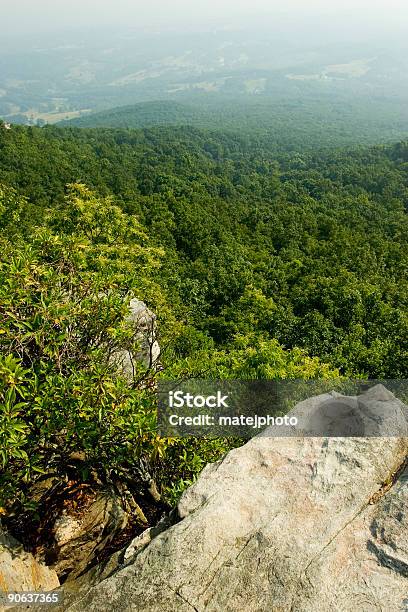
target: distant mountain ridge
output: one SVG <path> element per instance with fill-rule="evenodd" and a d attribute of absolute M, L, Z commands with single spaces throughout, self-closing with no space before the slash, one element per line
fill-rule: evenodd
<path fill-rule="evenodd" d="M 144 102 L 118 107 L 104 111 L 87 114 L 72 120 L 65 120 L 59 123 L 60 126 L 92 127 L 139 128 L 149 127 L 161 125 L 206 124 L 210 119 L 210 115 L 205 111 L 186 104 L 170 101 L 152 101 L 150 102 Z"/>
<path fill-rule="evenodd" d="M 55 125 L 60 127 L 87 128 L 139 129 L 161 127 L 190 127 L 250 137 L 255 135 L 268 138 L 269 143 L 273 142 L 281 149 L 295 148 L 300 150 L 361 144 L 379 144 L 408 138 L 407 113 L 396 101 L 387 105 L 376 103 L 368 107 L 359 100 L 353 102 L 339 95 L 338 99 L 321 97 L 303 100 L 298 97 L 289 102 L 266 96 L 199 96 L 182 102 L 171 100 L 157 100 L 116 107 L 103 111 L 85 114 L 74 119 L 61 121 Z"/>

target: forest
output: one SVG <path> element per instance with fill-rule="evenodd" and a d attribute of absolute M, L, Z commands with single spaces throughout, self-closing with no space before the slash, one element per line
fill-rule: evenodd
<path fill-rule="evenodd" d="M 408 378 L 408 142 L 373 146 L 325 147 L 311 149 L 279 146 L 271 133 L 231 132 L 184 126 L 168 126 L 134 129 L 10 126 L 0 125 L 0 401 L 3 407 L 0 417 L 0 512 L 6 520 L 37 513 L 31 487 L 51 472 L 86 482 L 96 474 L 103 483 L 126 481 L 142 488 L 143 470 L 149 469 L 166 504 L 173 505 L 207 462 L 216 460 L 240 441 L 231 439 L 163 439 L 157 434 L 155 387 L 158 378 L 269 379 L 310 379 L 346 377 L 380 379 Z M 126 323 L 126 306 L 134 296 L 144 301 L 157 316 L 162 370 L 144 373 L 130 386 L 111 366 L 108 355 L 124 344 L 137 352 L 137 341 Z M 79 452 L 85 458 L 79 465 L 71 460 Z"/>
<path fill-rule="evenodd" d="M 304 83 L 300 88 L 275 79 L 272 91 L 259 95 L 253 95 L 230 91 L 213 94 L 198 94 L 186 96 L 182 101 L 170 100 L 151 101 L 116 107 L 100 112 L 86 113 L 75 119 L 60 121 L 60 126 L 88 128 L 148 128 L 157 126 L 180 127 L 187 125 L 208 131 L 227 133 L 232 136 L 238 133 L 247 135 L 251 140 L 255 137 L 262 140 L 267 150 L 284 151 L 312 150 L 362 144 L 392 143 L 407 137 L 407 117 L 405 101 L 397 93 L 393 96 L 369 95 L 356 84 L 350 91 L 343 81 L 331 83 L 330 88 L 318 83 L 311 87 Z M 233 84 L 233 79 L 227 83 Z"/>

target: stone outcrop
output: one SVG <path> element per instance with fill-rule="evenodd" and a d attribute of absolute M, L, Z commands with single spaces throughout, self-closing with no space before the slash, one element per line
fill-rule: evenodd
<path fill-rule="evenodd" d="M 125 348 L 112 355 L 112 361 L 122 372 L 130 382 L 133 382 L 137 363 L 142 363 L 146 370 L 155 370 L 159 368 L 160 348 L 156 338 L 156 315 L 148 308 L 144 302 L 137 299 L 131 299 L 129 306 L 129 312 L 126 321 L 131 324 L 135 331 L 135 336 L 140 345 L 139 353 L 133 354 Z"/>
<path fill-rule="evenodd" d="M 377 385 L 357 396 L 346 396 L 335 391 L 307 399 L 298 403 L 289 414 L 297 420 L 297 426 L 284 428 L 272 427 L 266 430 L 262 435 L 271 436 L 284 436 L 293 437 L 297 435 L 303 436 L 358 437 L 408 437 L 408 408 L 386 388 L 382 385 Z"/>
<path fill-rule="evenodd" d="M 80 593 L 67 595 L 63 609 L 74 612 L 112 610 L 155 612 L 185 611 L 236 612 L 243 610 L 266 612 L 370 612 L 375 611 L 402 612 L 408 595 L 408 439 L 403 437 L 339 438 L 276 438 L 267 432 L 240 448 L 233 450 L 220 462 L 207 466 L 196 483 L 184 493 L 178 507 L 178 522 L 154 537 L 135 545 L 131 556 L 122 555 L 121 563 L 81 584 Z M 379 387 L 359 401 L 373 400 L 394 403 L 394 398 Z M 311 411 L 328 399 L 326 395 L 309 401 Z"/>
<path fill-rule="evenodd" d="M 58 588 L 60 584 L 58 577 L 55 571 L 36 561 L 33 555 L 25 551 L 20 543 L 2 530 L 0 525 L 0 592 L 27 591 L 49 591 Z"/>
<path fill-rule="evenodd" d="M 108 544 L 125 528 L 128 521 L 128 516 L 118 498 L 110 490 L 106 489 L 98 492 L 92 502 L 76 516 L 64 513 L 57 517 L 52 530 L 55 542 L 54 549 L 46 551 L 48 558 L 55 558 L 52 567 L 60 577 L 71 580 L 80 575 L 87 567 L 93 563 L 97 554 Z"/>

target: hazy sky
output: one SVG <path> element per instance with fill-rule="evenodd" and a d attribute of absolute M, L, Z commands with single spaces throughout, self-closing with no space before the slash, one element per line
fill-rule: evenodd
<path fill-rule="evenodd" d="M 291 18 L 299 19 L 301 15 L 306 15 L 325 18 L 333 16 L 343 22 L 347 19 L 350 24 L 363 24 L 365 19 L 369 23 L 375 22 L 402 27 L 408 24 L 408 0 L 402 0 L 0 0 L 2 30 L 13 29 L 18 22 L 20 31 L 42 31 L 55 28 L 79 26 L 124 25 L 134 27 L 168 27 L 172 28 L 188 24 L 199 27 L 206 23 L 220 24 L 227 23 L 239 24 L 244 23 L 246 19 L 255 20 L 268 13 L 271 19 L 278 14 L 286 14 Z"/>

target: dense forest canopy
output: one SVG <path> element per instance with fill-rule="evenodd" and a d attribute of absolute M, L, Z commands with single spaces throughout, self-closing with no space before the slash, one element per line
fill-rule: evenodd
<path fill-rule="evenodd" d="M 130 339 L 124 320 L 127 301 L 133 296 L 143 299 L 158 316 L 164 376 L 204 376 L 216 378 L 318 378 L 342 375 L 376 378 L 405 378 L 408 374 L 408 144 L 302 152 L 279 147 L 270 135 L 227 133 L 189 127 L 159 127 L 140 130 L 5 126 L 0 124 L 0 226 L 2 230 L 0 264 L 0 398 L 7 407 L 1 421 L 3 506 L 16 496 L 23 501 L 29 483 L 51 466 L 62 471 L 71 452 L 84 449 L 90 470 L 96 467 L 106 479 L 132 474 L 141 457 L 149 462 L 169 500 L 173 500 L 205 463 L 218 457 L 233 442 L 222 440 L 176 442 L 157 438 L 154 421 L 154 396 L 145 384 L 129 388 L 108 366 L 105 348 Z"/>
<path fill-rule="evenodd" d="M 83 183 L 102 197 L 112 195 L 126 215 L 136 215 L 155 245 L 164 249 L 160 280 L 177 308 L 185 309 L 194 332 L 218 346 L 228 346 L 236 335 L 249 332 L 275 339 L 287 348 L 300 347 L 347 373 L 390 378 L 406 375 L 407 223 L 407 145 L 298 154 L 270 151 L 263 139 L 227 135 L 188 127 L 135 130 L 31 128 L 13 126 L 12 131 L 0 130 L 0 179 L 28 198 L 22 230 L 29 237 L 33 227 L 42 221 L 46 210 L 51 217 L 63 209 L 67 183 Z"/>
<path fill-rule="evenodd" d="M 374 144 L 396 141 L 408 135 L 407 124 L 408 115 L 405 102 L 396 95 L 373 96 L 373 92 L 359 89 L 349 91 L 342 82 L 336 84 L 333 91 L 326 89 L 325 84 L 315 84 L 310 89 L 303 83 L 302 88 L 284 86 L 281 93 L 275 82 L 273 93 L 252 96 L 239 93 L 198 94 L 188 96 L 181 101 L 165 100 L 146 102 L 112 108 L 102 112 L 87 113 L 78 118 L 62 121 L 60 125 L 87 128 L 148 128 L 158 126 L 179 127 L 187 125 L 206 130 L 213 130 L 261 138 L 269 150 L 311 150 L 358 144 Z"/>

